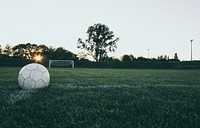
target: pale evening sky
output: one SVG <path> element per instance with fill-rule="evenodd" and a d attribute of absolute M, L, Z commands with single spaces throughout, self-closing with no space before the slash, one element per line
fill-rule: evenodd
<path fill-rule="evenodd" d="M 116 52 L 110 55 L 113 56 L 121 56 L 125 54 L 132 54 L 137 57 L 141 56 L 148 57 L 148 48 L 149 50 L 149 56 L 157 58 L 158 55 L 168 55 L 171 59 L 176 52 L 181 60 L 190 60 L 190 40 L 194 38 L 193 45 L 193 59 L 200 60 L 200 0 L 0 0 L 0 44 L 4 48 L 7 43 L 13 46 L 22 43 L 29 43 L 44 44 L 48 46 L 63 47 L 75 53 L 81 52 L 84 50 L 77 49 L 77 39 L 79 38 L 86 39 L 86 31 L 88 27 L 97 23 L 101 23 L 106 25 L 114 32 L 115 36 L 120 38 L 120 40 L 117 44 L 118 48 Z"/>

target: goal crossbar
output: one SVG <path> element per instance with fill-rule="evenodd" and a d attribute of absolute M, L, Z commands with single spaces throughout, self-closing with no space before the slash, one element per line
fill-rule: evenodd
<path fill-rule="evenodd" d="M 71 65 L 73 69 L 74 67 L 74 60 L 49 60 L 49 68 L 53 67 L 52 66 L 52 65 L 57 66 L 62 66 L 60 67 L 69 66 Z"/>

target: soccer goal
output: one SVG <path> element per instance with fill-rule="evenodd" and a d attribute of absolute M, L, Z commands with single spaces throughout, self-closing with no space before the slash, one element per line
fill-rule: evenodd
<path fill-rule="evenodd" d="M 49 68 L 54 67 L 65 67 L 74 68 L 74 61 L 72 60 L 49 60 Z"/>

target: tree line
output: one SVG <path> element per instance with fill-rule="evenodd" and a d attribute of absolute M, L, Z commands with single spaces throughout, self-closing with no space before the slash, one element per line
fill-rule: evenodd
<path fill-rule="evenodd" d="M 30 43 L 25 43 L 27 44 L 19 44 L 15 46 L 12 47 L 11 45 L 7 44 L 4 49 L 1 49 L 0 52 L 0 58 L 21 58 L 30 60 L 34 60 L 34 56 L 39 55 L 43 56 L 43 59 L 49 60 L 53 59 L 56 60 L 66 60 L 85 61 L 91 61 L 87 59 L 87 54 L 83 53 L 81 53 L 75 54 L 68 50 L 62 47 L 55 48 L 51 46 L 47 46 L 43 44 L 41 45 L 34 44 Z M 134 57 L 132 54 L 128 55 L 127 54 L 123 55 L 119 58 L 110 57 L 106 56 L 102 58 L 101 59 L 102 62 L 110 62 L 114 61 L 116 62 L 123 61 L 121 62 L 138 61 L 179 61 L 177 53 L 175 53 L 174 58 L 169 58 L 169 56 L 165 55 L 161 55 L 156 58 L 146 58 L 141 56 L 139 57 Z"/>
<path fill-rule="evenodd" d="M 137 57 L 137 58 L 132 55 L 124 55 L 120 58 L 109 57 L 108 54 L 110 52 L 114 52 L 117 48 L 117 42 L 119 41 L 119 37 L 115 38 L 114 32 L 110 30 L 109 27 L 103 24 L 99 23 L 93 25 L 88 27 L 86 34 L 87 34 L 87 40 L 86 38 L 84 42 L 82 38 L 78 38 L 77 43 L 77 48 L 83 49 L 87 52 L 85 53 L 81 53 L 75 54 L 68 50 L 62 47 L 55 48 L 51 46 L 47 46 L 43 44 L 41 45 L 40 45 L 33 43 L 19 44 L 13 47 L 10 45 L 6 45 L 4 49 L 0 48 L 0 58 L 21 58 L 29 60 L 34 60 L 35 55 L 39 55 L 43 56 L 43 59 L 50 60 L 50 59 L 65 60 L 87 61 L 89 61 L 86 56 L 91 56 L 95 62 L 100 62 L 121 61 L 125 62 L 130 61 L 179 61 L 177 53 L 175 53 L 174 58 L 169 59 L 169 56 L 165 55 L 161 55 L 157 58 L 153 58 Z"/>
<path fill-rule="evenodd" d="M 136 56 L 135 58 L 132 54 L 128 55 L 124 55 L 121 57 L 121 61 L 125 62 L 132 61 L 180 61 L 178 58 L 178 57 L 177 53 L 175 53 L 173 58 L 168 57 L 170 56 L 164 55 L 160 55 L 156 58 L 146 58 L 141 56 L 136 58 Z"/>
<path fill-rule="evenodd" d="M 66 48 L 61 47 L 55 48 L 51 46 L 41 45 L 34 44 L 30 43 L 25 43 L 27 44 L 19 44 L 13 47 L 10 45 L 6 45 L 4 49 L 2 49 L 0 58 L 21 58 L 30 60 L 34 60 L 34 57 L 38 55 L 42 56 L 44 60 L 45 59 L 49 60 L 52 59 L 69 59 L 76 60 L 78 59 L 76 54 L 75 54 L 70 51 L 65 49 Z"/>

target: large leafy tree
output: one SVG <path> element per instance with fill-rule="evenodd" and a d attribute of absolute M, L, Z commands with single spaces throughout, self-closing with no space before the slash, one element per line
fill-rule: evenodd
<path fill-rule="evenodd" d="M 77 46 L 78 48 L 85 49 L 88 53 L 90 55 L 94 58 L 94 60 L 98 62 L 98 61 L 102 61 L 107 57 L 107 53 L 110 52 L 115 52 L 115 51 L 117 48 L 116 42 L 120 39 L 118 38 L 114 38 L 114 36 L 113 31 L 110 31 L 108 27 L 106 25 L 98 23 L 99 24 L 94 24 L 93 26 L 89 26 L 89 27 L 86 33 L 87 33 L 88 38 L 87 38 L 84 43 L 81 38 L 78 39 Z"/>
<path fill-rule="evenodd" d="M 13 49 L 13 52 L 14 56 L 18 56 L 26 59 L 33 59 L 34 55 L 40 52 L 40 50 L 38 48 L 37 44 L 34 44 L 29 43 L 25 44 L 19 44 L 15 46 L 11 49 Z"/>
<path fill-rule="evenodd" d="M 62 47 L 58 47 L 55 51 L 54 53 L 54 57 L 57 59 L 66 59 L 64 60 L 76 59 L 76 55 L 71 52 L 67 50 Z"/>
<path fill-rule="evenodd" d="M 26 59 L 30 58 L 30 57 L 26 49 L 26 44 L 19 44 L 17 45 L 12 48 L 13 50 L 13 55 L 19 57 L 26 58 Z"/>

